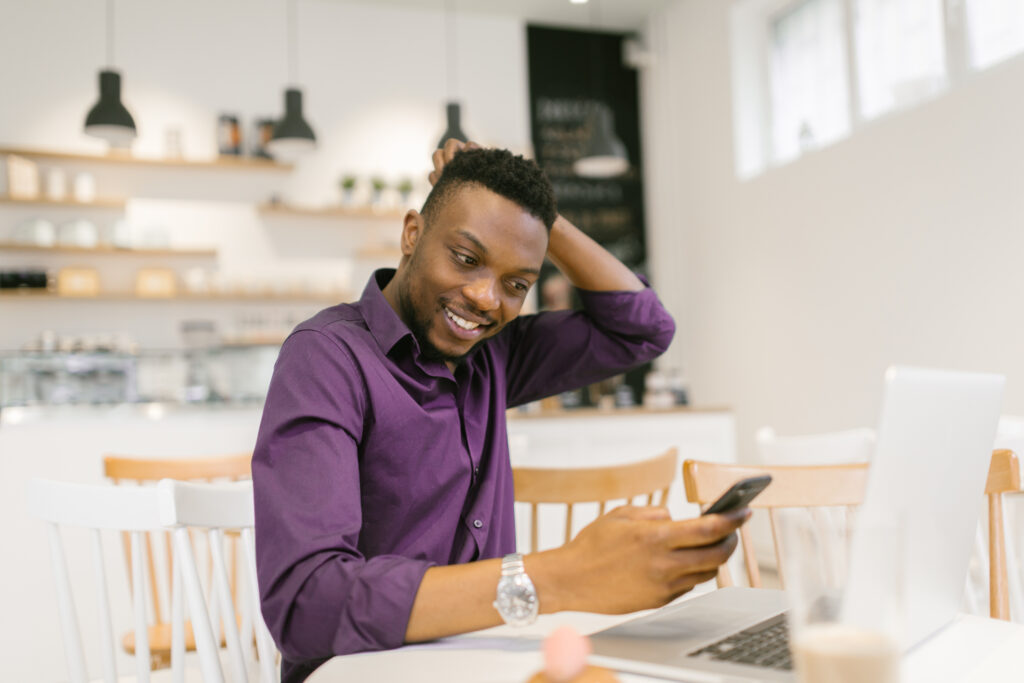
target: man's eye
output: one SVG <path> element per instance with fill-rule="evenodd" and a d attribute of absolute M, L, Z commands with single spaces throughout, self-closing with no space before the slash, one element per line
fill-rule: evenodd
<path fill-rule="evenodd" d="M 470 255 L 460 252 L 455 251 L 453 253 L 456 260 L 463 264 L 468 266 L 472 266 L 477 265 L 478 262 L 476 258 Z"/>
<path fill-rule="evenodd" d="M 511 281 L 509 285 L 510 289 L 514 291 L 517 294 L 524 294 L 528 292 L 529 288 L 529 284 L 521 281 Z"/>

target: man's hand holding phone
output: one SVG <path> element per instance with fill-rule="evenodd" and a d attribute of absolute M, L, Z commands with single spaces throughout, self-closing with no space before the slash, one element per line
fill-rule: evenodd
<path fill-rule="evenodd" d="M 764 476 L 739 481 L 697 519 L 672 520 L 666 508 L 625 506 L 612 511 L 591 523 L 566 545 L 554 550 L 530 555 L 530 564 L 546 564 L 556 585 L 549 594 L 559 596 L 555 609 L 611 613 L 622 613 L 661 606 L 716 576 L 718 567 L 729 559 L 737 544 L 736 530 L 751 516 L 748 503 L 770 483 L 770 477 Z"/>
<path fill-rule="evenodd" d="M 586 527 L 570 542 L 559 549 L 528 555 L 527 570 L 534 577 L 532 566 L 542 568 L 535 575 L 551 577 L 550 591 L 538 586 L 546 595 L 557 596 L 553 611 L 568 610 L 607 613 L 623 613 L 662 606 L 701 583 L 715 578 L 718 566 L 727 560 L 737 545 L 736 530 L 749 518 L 749 511 L 745 508 L 722 514 L 683 520 L 672 520 L 666 508 L 625 506 L 603 515 Z"/>

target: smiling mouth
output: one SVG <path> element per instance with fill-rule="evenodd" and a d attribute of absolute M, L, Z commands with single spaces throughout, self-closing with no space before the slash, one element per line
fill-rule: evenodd
<path fill-rule="evenodd" d="M 448 318 L 455 324 L 462 329 L 468 331 L 472 331 L 481 327 L 481 323 L 469 321 L 456 314 L 445 306 L 444 311 Z"/>

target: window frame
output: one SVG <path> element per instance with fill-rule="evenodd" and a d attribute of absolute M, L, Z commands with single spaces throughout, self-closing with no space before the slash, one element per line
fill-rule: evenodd
<path fill-rule="evenodd" d="M 807 0 L 742 0 L 731 7 L 730 26 L 733 109 L 734 171 L 739 180 L 752 179 L 773 168 L 784 166 L 818 150 L 853 136 L 869 125 L 943 95 L 956 88 L 975 74 L 997 66 L 1006 60 L 981 68 L 974 68 L 969 61 L 966 0 L 940 0 L 946 77 L 944 87 L 919 99 L 897 105 L 868 119 L 862 115 L 855 34 L 856 0 L 840 0 L 845 48 L 846 88 L 849 128 L 844 136 L 800 151 L 795 157 L 779 160 L 773 139 L 772 80 L 771 70 L 773 25 L 779 17 L 796 9 Z M 1023 51 L 1006 59 L 1024 58 Z"/>

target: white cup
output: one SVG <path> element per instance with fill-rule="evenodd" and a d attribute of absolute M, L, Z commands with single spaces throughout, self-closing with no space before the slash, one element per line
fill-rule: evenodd
<path fill-rule="evenodd" d="M 95 178 L 91 173 L 85 172 L 79 172 L 74 176 L 73 189 L 74 199 L 79 202 L 88 203 L 95 201 L 96 197 L 96 183 Z"/>
<path fill-rule="evenodd" d="M 46 195 L 48 199 L 55 201 L 61 201 L 65 199 L 67 195 L 67 174 L 62 168 L 50 168 L 47 173 L 46 178 Z"/>

